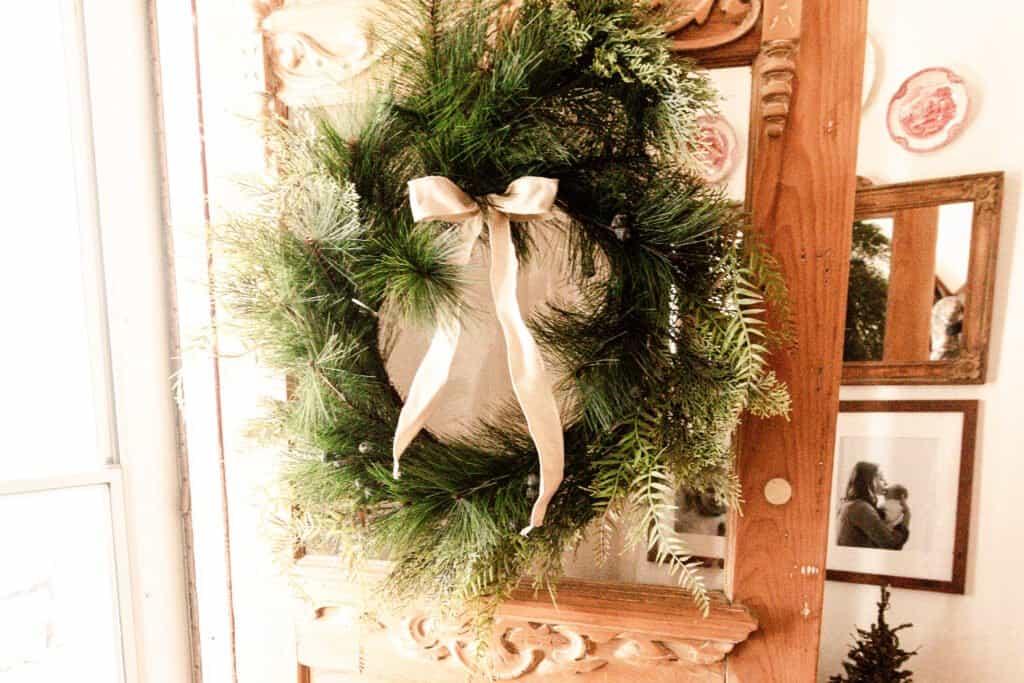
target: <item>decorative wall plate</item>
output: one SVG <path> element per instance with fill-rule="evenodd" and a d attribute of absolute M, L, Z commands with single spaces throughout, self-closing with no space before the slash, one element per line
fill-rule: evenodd
<path fill-rule="evenodd" d="M 703 115 L 696 120 L 700 131 L 699 140 L 701 145 L 693 154 L 700 175 L 707 183 L 716 184 L 724 181 L 733 173 L 737 154 L 737 136 L 731 124 L 721 115 Z"/>
<path fill-rule="evenodd" d="M 941 148 L 955 138 L 965 126 L 968 109 L 969 97 L 964 80 L 949 69 L 942 67 L 932 67 L 918 72 L 907 79 L 891 99 L 887 115 L 887 124 L 890 135 L 894 141 L 909 152 L 926 152 Z"/>

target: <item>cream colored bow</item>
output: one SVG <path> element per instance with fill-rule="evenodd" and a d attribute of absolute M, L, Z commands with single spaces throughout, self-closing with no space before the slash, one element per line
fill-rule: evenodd
<path fill-rule="evenodd" d="M 475 244 L 486 222 L 490 229 L 491 262 L 490 283 L 498 319 L 506 343 L 508 364 L 515 394 L 525 416 L 529 433 L 537 449 L 540 462 L 539 494 L 531 512 L 530 523 L 521 533 L 525 535 L 542 523 L 549 503 L 562 481 L 564 468 L 563 432 L 556 402 L 540 352 L 522 317 L 516 296 L 518 264 L 511 236 L 510 220 L 525 221 L 541 217 L 551 211 L 557 192 L 558 180 L 526 176 L 513 181 L 504 193 L 485 196 L 484 209 L 449 179 L 438 176 L 429 176 L 409 181 L 411 213 L 416 221 L 439 220 L 461 224 L 459 243 L 453 260 L 458 267 L 468 265 Z M 457 316 L 439 323 L 426 353 L 414 377 L 398 421 L 393 445 L 394 477 L 400 477 L 399 463 L 401 455 L 429 419 L 440 391 L 447 381 L 462 327 Z"/>

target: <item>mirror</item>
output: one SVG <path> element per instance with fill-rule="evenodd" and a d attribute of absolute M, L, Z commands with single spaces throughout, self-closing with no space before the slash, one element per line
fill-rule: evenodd
<path fill-rule="evenodd" d="M 708 148 L 706 180 L 719 188 L 738 205 L 746 199 L 750 132 L 751 93 L 754 87 L 754 74 L 749 66 L 710 69 L 708 75 L 721 97 L 717 113 L 705 132 Z M 565 575 L 573 578 L 675 586 L 678 582 L 667 564 L 657 562 L 657 551 L 643 547 L 643 543 L 632 545 L 620 529 L 606 534 L 594 527 L 575 553 L 566 556 Z M 726 582 L 725 561 L 726 552 L 725 517 L 720 505 L 698 492 L 678 488 L 672 502 L 675 506 L 671 525 L 686 545 L 695 561 L 703 567 L 701 571 L 706 586 L 713 590 L 723 590 Z"/>
<path fill-rule="evenodd" d="M 858 188 L 852 236 L 844 347 L 843 383 L 850 384 L 983 383 L 991 310 L 991 296 L 1003 174 L 993 173 L 962 177 Z"/>

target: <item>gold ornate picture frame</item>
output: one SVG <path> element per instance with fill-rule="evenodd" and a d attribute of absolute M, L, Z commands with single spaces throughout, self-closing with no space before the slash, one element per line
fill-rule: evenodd
<path fill-rule="evenodd" d="M 964 290 L 964 317 L 959 357 L 948 360 L 890 361 L 886 360 L 843 362 L 842 383 L 847 385 L 912 384 L 983 384 L 986 379 L 1004 179 L 1002 171 L 859 188 L 856 194 L 855 219 L 862 220 L 891 216 L 896 212 L 957 203 L 973 203 L 973 217 L 967 280 Z"/>

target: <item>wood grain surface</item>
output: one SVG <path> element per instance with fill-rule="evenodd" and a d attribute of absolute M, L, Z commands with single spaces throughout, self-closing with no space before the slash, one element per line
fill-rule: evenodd
<path fill-rule="evenodd" d="M 885 330 L 883 361 L 924 361 L 929 359 L 930 352 L 932 305 L 934 301 L 939 214 L 938 205 L 894 211 Z"/>
<path fill-rule="evenodd" d="M 762 626 L 726 660 L 730 683 L 809 683 L 815 680 L 822 609 L 832 458 L 838 403 L 846 293 L 855 190 L 855 170 L 866 25 L 866 0 L 803 3 L 794 92 L 785 129 L 779 137 L 770 137 L 758 108 L 764 105 L 755 92 L 754 106 L 749 198 L 753 221 L 780 262 L 790 290 L 795 341 L 787 353 L 776 354 L 773 365 L 790 387 L 794 407 L 789 421 L 748 418 L 739 435 L 740 471 L 746 501 L 742 515 L 731 518 L 729 596 L 752 607 Z M 783 506 L 772 506 L 762 494 L 766 482 L 778 476 L 791 483 L 794 496 Z M 765 25 L 773 21 L 766 12 Z"/>

